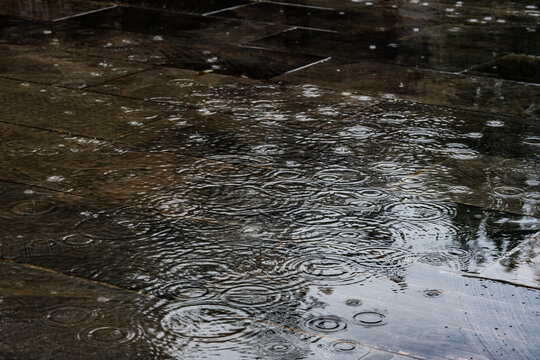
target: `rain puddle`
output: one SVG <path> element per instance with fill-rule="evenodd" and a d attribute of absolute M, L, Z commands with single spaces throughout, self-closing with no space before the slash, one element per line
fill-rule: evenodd
<path fill-rule="evenodd" d="M 538 123 L 538 8 L 516 2 L 498 3 L 304 0 L 291 3 L 239 0 L 194 2 L 129 0 L 114 3 L 69 0 L 65 1 L 6 1 L 0 12 L 0 196 L 0 358 L 13 359 L 395 359 L 535 359 L 540 353 L 539 336 L 540 130 Z"/>

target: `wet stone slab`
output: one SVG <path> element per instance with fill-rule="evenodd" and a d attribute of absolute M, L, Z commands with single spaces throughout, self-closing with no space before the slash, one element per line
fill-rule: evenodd
<path fill-rule="evenodd" d="M 76 90 L 59 88 L 8 79 L 0 79 L 0 118 L 2 122 L 44 129 L 67 134 L 77 134 L 87 138 L 118 139 L 124 134 L 134 130 L 137 126 L 163 118 L 174 117 L 181 109 L 171 105 L 150 103 Z"/>
<path fill-rule="evenodd" d="M 2 77 L 24 81 L 28 81 L 51 85 L 83 88 L 89 85 L 95 84 L 144 70 L 150 67 L 140 64 L 115 60 L 86 57 L 54 51 L 46 51 L 35 47 L 15 45 L 2 45 L 0 50 L 4 54 L 0 60 L 0 77 Z"/>
<path fill-rule="evenodd" d="M 218 12 L 223 9 L 240 6 L 250 3 L 248 0 L 209 0 L 202 2 L 195 2 L 188 0 L 157 0 L 159 1 L 151 0 L 116 0 L 115 3 L 121 4 L 133 7 L 138 7 L 174 11 L 178 11 L 190 13 L 203 14 Z"/>
<path fill-rule="evenodd" d="M 510 54 L 494 60 L 490 62 L 480 65 L 468 70 L 467 73 L 483 76 L 498 77 L 511 80 L 514 80 L 527 82 L 540 83 L 540 57 L 516 54 Z"/>
<path fill-rule="evenodd" d="M 419 28 L 436 24 L 433 20 L 426 18 L 412 18 L 402 17 L 397 10 L 393 9 L 373 11 L 366 7 L 352 11 L 338 11 L 326 8 L 309 7 L 267 2 L 256 2 L 251 5 L 223 11 L 215 14 L 215 16 L 229 17 L 262 22 L 286 25 L 303 28 L 319 29 L 319 30 L 361 35 L 366 32 L 370 32 L 374 28 L 399 28 L 406 33 L 408 27 L 411 33 L 413 28 Z"/>
<path fill-rule="evenodd" d="M 241 44 L 288 29 L 289 27 L 277 24 L 267 24 L 243 21 L 191 14 L 127 7 L 116 7 L 116 8 L 83 16 L 70 20 L 68 24 L 72 26 L 96 27 L 151 34 L 161 36 L 171 36 L 200 43 L 233 44 Z"/>
<path fill-rule="evenodd" d="M 399 98 L 431 104 L 442 105 L 471 110 L 512 115 L 520 115 L 533 103 L 540 97 L 540 90 L 537 86 L 520 84 L 513 82 L 469 76 L 428 71 L 368 62 L 361 62 L 349 63 L 337 60 L 330 61 L 312 66 L 306 69 L 275 78 L 276 81 L 282 81 L 288 83 L 304 82 L 334 89 L 345 89 L 363 92 L 369 95 L 380 95 L 392 98 Z"/>
<path fill-rule="evenodd" d="M 54 0 L 32 3 L 34 2 L 25 2 L 10 0 L 3 0 L 0 15 L 14 15 L 29 19 L 38 20 L 57 21 L 76 16 L 80 16 L 85 14 L 103 10 L 112 6 L 110 3 L 104 3 L 88 1 L 67 0 Z"/>
<path fill-rule="evenodd" d="M 333 33 L 307 29 L 296 29 L 257 40 L 247 44 L 268 49 L 282 50 L 287 49 L 300 53 L 344 59 L 371 61 L 406 66 L 445 71 L 461 71 L 475 65 L 492 59 L 494 56 L 492 51 L 475 47 L 467 48 L 456 48 L 438 43 L 427 44 L 421 41 L 415 41 L 415 36 L 408 40 L 409 35 L 416 34 L 412 30 L 408 33 L 383 28 L 377 32 L 373 30 L 360 35 Z"/>

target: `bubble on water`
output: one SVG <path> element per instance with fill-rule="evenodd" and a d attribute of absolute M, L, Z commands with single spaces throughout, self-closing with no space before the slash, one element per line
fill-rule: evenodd
<path fill-rule="evenodd" d="M 347 321 L 337 316 L 321 316 L 319 317 L 313 318 L 305 322 L 306 327 L 310 330 L 318 332 L 328 333 L 337 332 L 347 329 Z"/>

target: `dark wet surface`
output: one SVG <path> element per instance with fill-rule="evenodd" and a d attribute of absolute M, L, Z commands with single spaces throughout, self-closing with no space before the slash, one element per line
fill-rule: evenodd
<path fill-rule="evenodd" d="M 491 1 L 462 2 L 297 0 L 286 3 L 259 1 L 26 1 L 0 0 L 0 272 L 0 359 L 396 359 L 536 359 L 540 353 L 539 322 L 540 145 L 538 67 L 538 7 L 534 3 Z"/>

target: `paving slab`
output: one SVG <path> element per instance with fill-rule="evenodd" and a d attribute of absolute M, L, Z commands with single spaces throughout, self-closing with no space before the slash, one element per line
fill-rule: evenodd
<path fill-rule="evenodd" d="M 34 47 L 19 45 L 1 45 L 0 50 L 3 54 L 0 64 L 0 77 L 33 82 L 50 85 L 83 88 L 89 85 L 100 83 L 122 76 L 148 69 L 145 65 L 129 62 L 99 58 L 87 57 L 54 51 L 46 51 Z"/>
<path fill-rule="evenodd" d="M 81 1 L 73 0 L 51 1 L 36 3 L 15 1 L 11 0 L 2 0 L 2 9 L 0 9 L 0 14 L 5 15 L 16 15 L 25 18 L 37 20 L 57 21 L 72 17 L 94 12 L 109 8 L 113 5 L 109 3 L 104 3 L 88 1 Z"/>
<path fill-rule="evenodd" d="M 289 27 L 277 24 L 267 24 L 206 16 L 149 9 L 144 9 L 123 6 L 90 14 L 69 20 L 73 26 L 96 27 L 126 31 L 146 33 L 162 36 L 172 36 L 191 41 L 203 43 L 210 42 L 220 44 L 241 44 L 288 29 Z"/>
<path fill-rule="evenodd" d="M 535 85 L 527 85 L 509 81 L 421 70 L 369 62 L 360 62 L 348 63 L 338 60 L 330 61 L 312 66 L 308 68 L 275 78 L 275 80 L 290 83 L 302 82 L 335 89 L 345 89 L 363 92 L 369 95 L 385 95 L 390 98 L 400 98 L 424 103 L 448 106 L 456 108 L 511 115 L 521 115 L 531 104 L 536 102 L 540 95 L 540 88 Z"/>
<path fill-rule="evenodd" d="M 257 40 L 247 44 L 268 49 L 282 50 L 286 49 L 302 54 L 307 54 L 344 59 L 370 61 L 436 70 L 457 72 L 492 59 L 498 54 L 505 55 L 506 52 L 498 53 L 491 50 L 474 47 L 464 47 L 459 43 L 454 47 L 436 42 L 429 44 L 411 35 L 415 32 L 396 31 L 392 28 L 383 28 L 379 30 L 371 30 L 359 35 L 332 33 L 308 29 L 295 29 Z"/>
<path fill-rule="evenodd" d="M 9 79 L 0 79 L 0 85 L 1 121 L 9 123 L 45 129 L 68 134 L 76 134 L 91 138 L 113 139 L 122 135 L 145 123 L 157 120 L 161 117 L 174 117 L 179 111 L 177 106 L 146 103 L 136 100 L 110 96 L 77 90 L 60 88 Z"/>
<path fill-rule="evenodd" d="M 509 54 L 493 60 L 484 64 L 479 65 L 467 70 L 467 73 L 483 76 L 487 76 L 519 81 L 540 83 L 540 57 L 520 54 Z"/>
<path fill-rule="evenodd" d="M 318 29 L 327 31 L 361 35 L 365 32 L 370 31 L 374 28 L 397 28 L 396 32 L 400 31 L 413 33 L 413 28 L 430 26 L 438 23 L 429 18 L 402 18 L 395 9 L 372 11 L 366 7 L 352 11 L 337 11 L 333 9 L 299 6 L 284 3 L 264 2 L 255 2 L 250 5 L 234 8 L 213 14 L 217 16 L 229 17 L 262 22 L 287 25 L 302 28 Z"/>
<path fill-rule="evenodd" d="M 138 7 L 163 10 L 164 9 L 171 11 L 178 11 L 199 14 L 205 14 L 217 12 L 223 9 L 249 4 L 249 0 L 213 0 L 201 2 L 195 2 L 187 0 L 160 0 L 156 1 L 150 0 L 118 0 L 112 1 L 118 4 L 122 4 L 134 7 Z"/>

